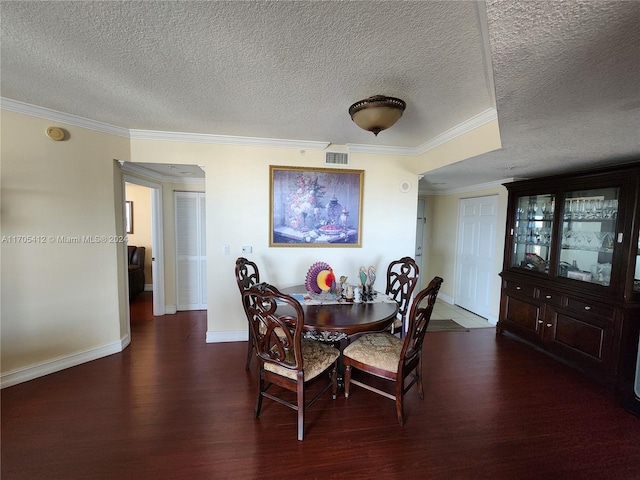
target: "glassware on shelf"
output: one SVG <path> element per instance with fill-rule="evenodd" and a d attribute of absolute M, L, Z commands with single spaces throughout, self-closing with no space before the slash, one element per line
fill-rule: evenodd
<path fill-rule="evenodd" d="M 548 273 L 550 246 L 553 235 L 553 217 L 555 209 L 555 199 L 553 195 L 545 194 L 546 195 L 527 196 L 519 197 L 516 202 L 515 209 L 515 216 L 516 220 L 513 233 L 513 244 L 512 267 L 523 268 L 534 271 Z"/>
<path fill-rule="evenodd" d="M 611 267 L 615 242 L 619 189 L 612 187 L 569 192 L 565 195 L 560 236 L 560 255 L 556 274 L 561 277 L 608 286 L 611 280 Z"/>

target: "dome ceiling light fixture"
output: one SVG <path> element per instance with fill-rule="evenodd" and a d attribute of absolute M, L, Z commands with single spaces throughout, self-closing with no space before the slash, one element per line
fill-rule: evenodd
<path fill-rule="evenodd" d="M 376 137 L 379 132 L 388 128 L 395 124 L 402 115 L 406 107 L 406 103 L 401 99 L 379 95 L 375 95 L 363 100 L 358 101 L 349 107 L 349 113 L 353 121 L 361 128 L 373 133 Z"/>

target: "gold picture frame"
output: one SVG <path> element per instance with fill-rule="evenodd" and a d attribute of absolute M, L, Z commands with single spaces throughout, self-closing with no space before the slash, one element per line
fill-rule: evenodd
<path fill-rule="evenodd" d="M 276 166 L 270 166 L 269 247 L 362 247 L 362 219 L 364 170 Z"/>

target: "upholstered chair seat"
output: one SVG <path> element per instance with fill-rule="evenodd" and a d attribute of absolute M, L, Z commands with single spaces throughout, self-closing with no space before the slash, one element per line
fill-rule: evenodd
<path fill-rule="evenodd" d="M 304 339 L 300 341 L 304 368 L 304 382 L 309 381 L 325 371 L 340 357 L 340 351 L 328 344 Z M 294 369 L 288 369 L 281 365 L 273 363 L 265 363 L 264 368 L 266 370 L 291 379 L 296 380 L 298 372 Z M 288 350 L 283 361 L 291 365 L 295 365 L 295 360 L 293 350 Z"/>
<path fill-rule="evenodd" d="M 344 348 L 344 355 L 356 361 L 387 372 L 397 372 L 403 345 L 402 339 L 388 332 L 366 334 Z"/>

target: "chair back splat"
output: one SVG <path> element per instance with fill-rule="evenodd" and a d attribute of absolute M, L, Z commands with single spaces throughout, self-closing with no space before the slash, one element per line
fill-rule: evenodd
<path fill-rule="evenodd" d="M 415 260 L 408 256 L 391 262 L 388 267 L 387 272 L 387 283 L 385 293 L 399 304 L 398 312 L 399 320 L 392 325 L 392 334 L 396 329 L 400 329 L 401 336 L 404 335 L 407 314 L 409 309 L 412 294 L 417 285 L 419 277 L 419 268 Z"/>
<path fill-rule="evenodd" d="M 259 418 L 263 396 L 298 411 L 298 440 L 304 440 L 304 419 L 305 409 L 312 405 L 325 391 L 332 387 L 332 398 L 336 399 L 337 387 L 337 361 L 341 353 L 329 344 L 302 339 L 304 320 L 304 312 L 299 302 L 291 296 L 282 293 L 274 286 L 261 282 L 244 291 L 242 295 L 249 323 L 250 333 L 260 366 L 259 387 L 254 416 Z M 330 371 L 328 384 L 322 388 L 310 402 L 305 402 L 305 384 Z M 288 401 L 270 391 L 273 386 L 291 391 L 296 393 L 296 404 Z"/>
<path fill-rule="evenodd" d="M 241 295 L 247 290 L 260 282 L 260 276 L 257 264 L 243 257 L 239 257 L 236 261 L 235 272 L 236 279 Z M 245 369 L 249 369 L 254 350 L 251 333 L 249 331 L 247 355 Z M 248 313 L 243 300 L 243 306 L 246 315 Z"/>
<path fill-rule="evenodd" d="M 345 367 L 345 397 L 349 397 L 351 383 L 396 401 L 397 418 L 400 425 L 404 425 L 404 395 L 416 383 L 420 398 L 424 398 L 422 378 L 422 363 L 421 356 L 424 339 L 438 293 L 443 279 L 435 276 L 427 287 L 416 295 L 408 315 L 408 329 L 403 340 L 388 332 L 365 334 L 346 347 L 343 352 L 343 360 Z M 393 382 L 393 393 L 381 388 L 375 387 L 364 378 L 358 379 L 352 378 L 352 370 L 359 370 L 365 374 L 381 378 Z M 410 376 L 410 382 L 406 386 L 404 380 Z"/>

